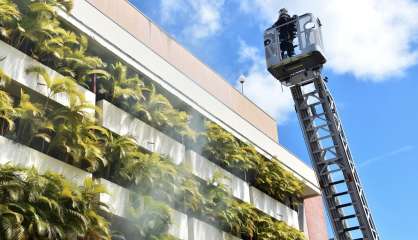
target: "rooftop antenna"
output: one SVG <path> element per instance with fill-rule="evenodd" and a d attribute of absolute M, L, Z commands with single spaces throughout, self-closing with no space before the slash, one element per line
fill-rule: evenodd
<path fill-rule="evenodd" d="M 241 75 L 240 74 L 239 81 L 241 85 L 241 92 L 244 96 L 244 84 L 246 80 L 245 76 Z"/>

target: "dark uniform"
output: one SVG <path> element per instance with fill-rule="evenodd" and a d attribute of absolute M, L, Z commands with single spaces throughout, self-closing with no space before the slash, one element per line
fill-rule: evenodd
<path fill-rule="evenodd" d="M 290 22 L 296 20 L 296 16 L 290 17 L 290 15 L 286 13 L 281 13 L 283 14 L 280 14 L 279 18 L 273 26 L 274 27 L 278 27 L 281 53 L 282 60 L 285 56 L 285 52 L 287 52 L 287 56 L 290 57 L 296 54 L 294 49 L 295 47 L 293 44 L 293 40 L 295 39 L 297 31 L 296 22 L 288 23 Z M 286 24 L 286 25 L 282 26 L 280 26 L 284 24 Z"/>

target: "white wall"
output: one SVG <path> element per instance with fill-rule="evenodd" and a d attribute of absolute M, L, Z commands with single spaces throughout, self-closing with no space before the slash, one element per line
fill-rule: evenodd
<path fill-rule="evenodd" d="M 24 145 L 17 143 L 2 136 L 0 136 L 0 164 L 4 164 L 8 163 L 19 166 L 24 167 L 33 167 L 42 173 L 49 171 L 59 174 L 63 175 L 67 179 L 72 182 L 82 187 L 85 178 L 92 177 L 91 174 L 80 169 L 53 158 L 45 154 Z"/>
<path fill-rule="evenodd" d="M 129 212 L 130 200 L 130 191 L 122 187 L 107 180 L 103 179 L 98 179 L 98 183 L 102 184 L 106 189 L 107 193 L 101 193 L 99 197 L 101 201 L 107 205 L 110 212 L 115 215 L 124 218 L 129 218 L 130 214 Z"/>
<path fill-rule="evenodd" d="M 180 212 L 173 209 L 172 210 L 172 215 L 171 213 L 173 225 L 171 223 L 169 230 L 169 234 L 170 234 L 182 240 L 187 240 L 189 239 L 188 232 L 188 216 L 185 214 Z"/>
<path fill-rule="evenodd" d="M 107 180 L 103 179 L 99 179 L 98 182 L 106 187 L 107 193 L 100 194 L 100 200 L 108 206 L 111 213 L 115 215 L 129 220 L 132 213 L 130 211 L 131 202 L 130 197 L 131 191 Z M 180 239 L 184 240 L 188 240 L 188 217 L 187 215 L 173 209 L 170 209 L 173 224 L 171 224 L 168 233 Z M 144 208 L 143 204 L 142 206 L 139 206 L 140 210 Z"/>
<path fill-rule="evenodd" d="M 250 194 L 252 203 L 256 208 L 278 220 L 282 221 L 295 228 L 299 229 L 298 213 L 290 208 L 257 189 L 253 187 L 250 187 Z"/>
<path fill-rule="evenodd" d="M 45 85 L 42 79 L 35 74 L 26 74 L 26 70 L 31 67 L 38 66 L 43 67 L 52 79 L 63 77 L 59 73 L 45 66 L 11 46 L 4 42 L 0 41 L 0 58 L 4 58 L 4 60 L 0 62 L 0 69 L 15 81 L 26 87 L 27 87 L 45 96 L 49 96 L 50 92 Z M 86 101 L 91 104 L 95 105 L 95 94 L 78 85 L 77 85 L 79 90 L 84 96 Z M 59 93 L 52 97 L 52 100 L 65 106 L 69 106 L 69 101 L 68 96 L 64 93 Z M 94 114 L 94 110 L 89 109 L 85 111 Z"/>
<path fill-rule="evenodd" d="M 190 217 L 189 218 L 188 222 L 189 228 L 189 240 L 238 240 L 240 239 L 236 237 L 226 233 L 204 222 L 194 218 Z"/>

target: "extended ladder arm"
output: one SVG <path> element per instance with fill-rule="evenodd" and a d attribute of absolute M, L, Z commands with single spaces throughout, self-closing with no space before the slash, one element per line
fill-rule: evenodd
<path fill-rule="evenodd" d="M 334 229 L 336 239 L 341 240 L 363 239 L 366 240 L 378 240 L 379 237 L 369 209 L 366 200 L 350 151 L 334 101 L 319 71 L 316 71 L 312 79 L 304 82 L 303 85 L 296 85 L 291 88 L 292 95 L 295 102 L 295 106 L 309 151 L 313 165 L 317 175 Z M 306 93 L 302 91 L 308 89 Z"/>

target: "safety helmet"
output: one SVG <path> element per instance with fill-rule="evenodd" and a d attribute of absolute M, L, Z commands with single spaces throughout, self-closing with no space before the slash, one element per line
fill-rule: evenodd
<path fill-rule="evenodd" d="M 279 15 L 288 14 L 288 12 L 286 8 L 282 8 L 281 10 L 280 8 Z"/>

